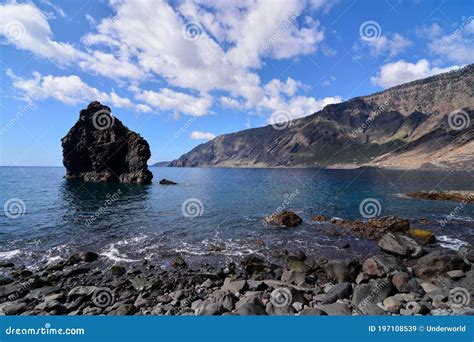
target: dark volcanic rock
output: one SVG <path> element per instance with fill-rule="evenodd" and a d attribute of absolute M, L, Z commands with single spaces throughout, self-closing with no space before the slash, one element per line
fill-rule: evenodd
<path fill-rule="evenodd" d="M 164 185 L 174 185 L 178 184 L 176 182 L 165 179 L 161 179 L 159 182 L 159 184 Z"/>
<path fill-rule="evenodd" d="M 120 120 L 112 116 L 110 108 L 95 101 L 90 103 L 86 109 L 81 110 L 79 119 L 62 140 L 63 154 L 63 163 L 67 171 L 65 178 L 97 182 L 131 183 L 150 184 L 153 176 L 148 169 L 147 161 L 150 157 L 149 145 L 141 136 L 125 127 Z"/>
<path fill-rule="evenodd" d="M 289 227 L 295 227 L 301 224 L 302 223 L 302 219 L 295 213 L 294 212 L 285 210 L 279 213 L 273 214 L 265 218 L 265 223 L 275 225 Z"/>
<path fill-rule="evenodd" d="M 384 234 L 389 232 L 400 233 L 404 233 L 408 231 L 410 227 L 408 219 L 405 219 L 393 216 L 384 217 L 371 219 L 366 222 L 358 220 L 354 221 L 336 220 L 334 224 L 342 226 L 346 228 L 350 229 L 352 234 L 357 237 L 369 239 L 376 240 L 380 239 Z"/>

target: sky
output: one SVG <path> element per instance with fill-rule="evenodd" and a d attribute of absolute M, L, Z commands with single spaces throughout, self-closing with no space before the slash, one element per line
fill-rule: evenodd
<path fill-rule="evenodd" d="M 149 141 L 152 156 L 150 163 L 175 159 L 192 148 L 219 135 L 310 115 L 326 105 L 373 93 L 403 83 L 455 69 L 474 62 L 474 3 L 470 0 L 447 1 L 441 0 L 345 0 L 201 1 L 127 0 L 65 1 L 0 1 L 0 165 L 35 166 L 62 166 L 61 139 L 78 119 L 80 110 L 95 99 L 111 107 L 113 115 Z"/>

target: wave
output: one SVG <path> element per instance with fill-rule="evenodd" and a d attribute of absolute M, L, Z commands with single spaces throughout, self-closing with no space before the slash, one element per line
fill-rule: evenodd
<path fill-rule="evenodd" d="M 469 243 L 456 238 L 450 237 L 444 235 L 442 236 L 438 236 L 436 237 L 439 243 L 439 245 L 445 248 L 457 251 L 463 246 L 469 246 Z"/>

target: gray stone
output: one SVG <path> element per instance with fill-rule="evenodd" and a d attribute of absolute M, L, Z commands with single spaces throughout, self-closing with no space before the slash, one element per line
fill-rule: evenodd
<path fill-rule="evenodd" d="M 369 302 L 364 305 L 360 305 L 358 308 L 358 310 L 361 314 L 369 316 L 381 316 L 386 315 L 385 311 L 381 309 L 378 305 L 377 305 L 373 303 Z"/>
<path fill-rule="evenodd" d="M 240 280 L 234 281 L 233 282 L 231 278 L 226 278 L 222 287 L 223 290 L 227 290 L 235 294 L 235 293 L 239 293 L 246 289 L 247 287 L 247 281 L 245 280 Z"/>
<path fill-rule="evenodd" d="M 362 270 L 367 274 L 374 277 L 383 277 L 392 271 L 402 269 L 400 261 L 396 258 L 392 256 L 386 255 L 379 256 L 374 256 L 365 260 L 362 266 Z"/>
<path fill-rule="evenodd" d="M 392 296 L 391 297 L 387 297 L 383 302 L 384 310 L 393 313 L 397 313 L 399 312 L 401 307 L 401 303 L 396 297 Z"/>
<path fill-rule="evenodd" d="M 393 275 L 392 279 L 392 283 L 396 288 L 399 292 L 409 293 L 410 292 L 419 292 L 420 288 L 419 284 L 416 279 L 407 273 L 403 272 L 398 272 Z"/>
<path fill-rule="evenodd" d="M 353 281 L 356 277 L 358 273 L 360 268 L 360 263 L 356 260 L 335 260 L 331 261 L 324 265 L 324 268 L 329 279 L 333 279 L 339 282 L 349 281 Z"/>
<path fill-rule="evenodd" d="M 225 312 L 225 310 L 221 303 L 211 303 L 205 304 L 203 303 L 196 311 L 196 315 L 204 316 L 208 316 L 219 315 Z"/>
<path fill-rule="evenodd" d="M 419 257 L 423 252 L 422 246 L 419 246 L 417 242 L 411 238 L 406 236 L 397 234 L 388 233 L 383 235 L 378 244 L 380 248 L 386 252 L 392 253 L 397 255 L 404 256 Z"/>
<path fill-rule="evenodd" d="M 310 309 L 304 309 L 300 312 L 299 313 L 300 316 L 320 316 L 327 315 L 326 312 L 322 311 L 323 310 L 312 308 L 308 308 Z"/>
<path fill-rule="evenodd" d="M 298 271 L 293 270 L 289 271 L 286 271 L 282 273 L 281 279 L 283 282 L 296 285 L 303 285 L 305 282 L 305 274 L 306 273 Z"/>
<path fill-rule="evenodd" d="M 335 302 L 339 299 L 349 298 L 352 293 L 352 287 L 351 283 L 347 282 L 343 282 L 337 284 L 330 289 L 327 293 L 323 299 L 323 301 L 327 303 L 331 303 Z"/>
<path fill-rule="evenodd" d="M 362 284 L 355 287 L 352 299 L 352 306 L 359 307 L 367 304 L 368 303 L 372 303 L 376 304 L 381 302 L 390 295 L 394 292 L 394 288 L 391 282 L 387 279 L 376 279 L 378 280 L 373 280 L 366 284 Z"/>
<path fill-rule="evenodd" d="M 350 310 L 348 305 L 344 303 L 339 303 L 334 303 L 316 306 L 315 308 L 320 310 L 326 313 L 327 315 L 332 316 L 346 316 L 351 315 L 351 310 Z"/>

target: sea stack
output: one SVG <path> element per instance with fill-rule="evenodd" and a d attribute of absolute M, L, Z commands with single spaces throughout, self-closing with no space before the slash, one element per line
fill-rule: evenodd
<path fill-rule="evenodd" d="M 63 154 L 63 163 L 67 171 L 65 178 L 96 182 L 125 183 L 150 184 L 153 176 L 148 169 L 147 162 L 151 155 L 149 145 L 140 135 L 130 130 L 118 119 L 112 115 L 110 108 L 94 100 L 85 109 L 81 110 L 79 119 L 62 140 Z"/>

